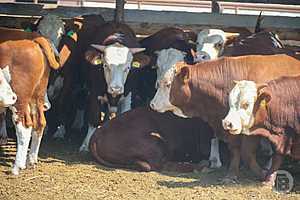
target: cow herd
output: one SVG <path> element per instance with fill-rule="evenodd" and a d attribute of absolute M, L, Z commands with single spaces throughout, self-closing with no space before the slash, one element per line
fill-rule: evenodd
<path fill-rule="evenodd" d="M 198 33 L 173 27 L 165 28 L 141 40 L 128 25 L 118 22 L 107 22 L 99 15 L 89 15 L 63 20 L 53 15 L 45 15 L 36 22 L 24 24 L 24 30 L 0 28 L 0 96 L 1 142 L 5 143 L 7 135 L 6 130 L 6 113 L 11 112 L 17 138 L 17 151 L 12 173 L 17 176 L 22 168 L 37 165 L 39 148 L 43 134 L 55 137 L 63 137 L 67 140 L 84 135 L 84 140 L 78 151 L 89 151 L 99 163 L 109 167 L 117 167 L 133 169 L 139 171 L 170 170 L 193 171 L 207 165 L 212 168 L 219 168 L 225 163 L 229 163 L 229 169 L 224 181 L 237 181 L 241 159 L 251 169 L 258 178 L 272 184 L 274 176 L 282 163 L 284 156 L 288 156 L 296 160 L 300 158 L 300 57 L 298 53 L 284 47 L 276 34 L 259 30 L 258 25 L 255 33 L 235 34 L 216 29 L 204 29 Z M 267 142 L 270 147 L 269 161 L 265 167 L 258 164 L 256 154 L 263 142 Z M 210 162 L 199 162 L 207 159 Z M 76 131 L 83 134 L 74 134 Z"/>

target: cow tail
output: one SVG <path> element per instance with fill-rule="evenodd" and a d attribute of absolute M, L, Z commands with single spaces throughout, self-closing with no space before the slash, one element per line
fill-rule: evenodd
<path fill-rule="evenodd" d="M 60 64 L 58 60 L 55 55 L 53 48 L 50 43 L 46 38 L 42 37 L 38 37 L 34 39 L 34 43 L 35 41 L 42 49 L 45 55 L 46 56 L 49 63 L 50 67 L 56 70 L 60 68 L 61 65 Z"/>
<path fill-rule="evenodd" d="M 261 23 L 263 19 L 262 15 L 262 11 L 261 11 L 257 19 L 255 28 L 255 32 L 253 33 L 257 33 L 262 31 L 261 28 Z"/>

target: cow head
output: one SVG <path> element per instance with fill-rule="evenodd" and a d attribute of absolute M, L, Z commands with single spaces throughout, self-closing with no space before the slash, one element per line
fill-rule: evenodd
<path fill-rule="evenodd" d="M 255 82 L 251 81 L 247 81 L 243 80 L 244 81 L 238 81 L 235 86 L 231 91 L 229 95 L 229 103 L 230 109 L 226 117 L 222 121 L 223 128 L 228 131 L 232 134 L 244 134 L 249 135 L 249 129 L 253 126 L 256 121 L 256 115 L 260 108 L 265 108 L 266 103 L 270 101 L 270 95 L 262 91 L 266 86 L 265 84 L 258 86 Z"/>
<path fill-rule="evenodd" d="M 108 93 L 115 97 L 124 93 L 124 86 L 129 72 L 132 66 L 133 56 L 135 54 L 141 52 L 145 50 L 145 48 L 129 48 L 117 42 L 107 46 L 91 44 L 91 46 L 103 53 L 100 61 L 104 69 L 105 81 L 106 79 Z M 100 55 L 96 54 L 92 55 L 90 53 L 89 58 L 87 55 L 86 57 L 91 63 L 95 64 L 99 64 Z"/>
<path fill-rule="evenodd" d="M 229 43 L 235 39 L 239 34 L 231 33 L 227 33 L 221 30 L 217 29 L 204 29 L 198 33 L 197 40 L 197 49 L 195 61 L 198 62 L 206 60 L 209 60 L 218 58 L 222 53 L 226 44 Z"/>
<path fill-rule="evenodd" d="M 40 20 L 37 25 L 37 31 L 42 35 L 50 39 L 53 43 L 56 48 L 58 48 L 59 43 L 65 31 L 64 28 L 64 22 L 58 16 L 50 14 L 43 16 Z"/>
<path fill-rule="evenodd" d="M 11 78 L 8 65 L 6 67 L 2 69 L 0 67 L 0 107 L 7 107 L 12 105 L 16 102 L 17 98 L 16 94 L 13 91 L 10 85 Z"/>
<path fill-rule="evenodd" d="M 158 111 L 159 112 L 172 111 L 183 117 L 185 117 L 179 113 L 181 113 L 178 108 L 171 104 L 169 100 L 172 81 L 173 81 L 176 71 L 176 63 L 183 61 L 185 56 L 185 53 L 175 49 L 171 48 L 169 49 L 165 49 L 158 52 L 157 63 L 157 76 L 156 87 L 157 91 L 155 95 L 150 104 L 150 107 L 154 110 Z"/>

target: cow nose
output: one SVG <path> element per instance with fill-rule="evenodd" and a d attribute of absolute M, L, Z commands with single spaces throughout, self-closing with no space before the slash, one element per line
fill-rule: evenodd
<path fill-rule="evenodd" d="M 233 124 L 229 121 L 225 120 L 222 120 L 223 126 L 224 129 L 227 130 L 231 130 L 233 128 Z"/>
<path fill-rule="evenodd" d="M 150 105 L 151 109 L 155 110 L 155 104 L 152 102 L 150 102 Z"/>
<path fill-rule="evenodd" d="M 111 89 L 112 93 L 117 94 L 121 94 L 122 90 L 123 89 L 119 86 L 112 86 Z"/>

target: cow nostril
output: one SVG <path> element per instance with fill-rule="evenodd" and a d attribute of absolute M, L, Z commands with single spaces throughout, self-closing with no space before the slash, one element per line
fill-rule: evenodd
<path fill-rule="evenodd" d="M 153 110 L 154 108 L 154 103 L 152 102 L 151 101 L 150 106 Z"/>
<path fill-rule="evenodd" d="M 16 100 L 16 96 L 14 95 L 12 98 L 12 100 Z"/>

